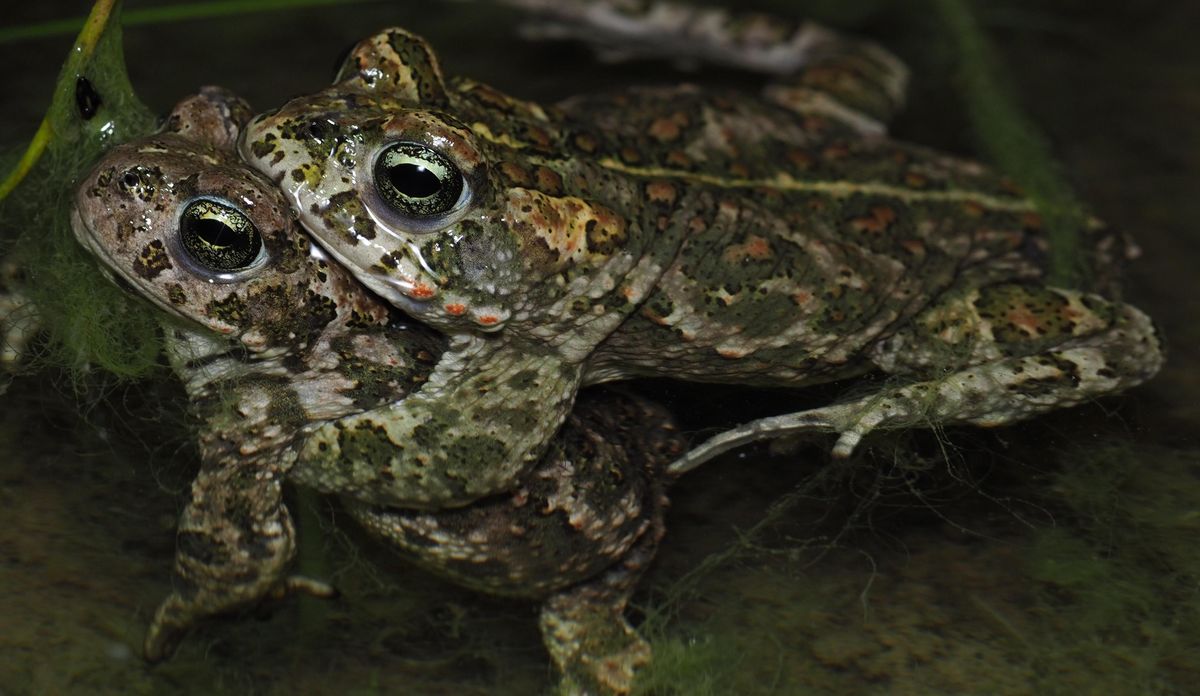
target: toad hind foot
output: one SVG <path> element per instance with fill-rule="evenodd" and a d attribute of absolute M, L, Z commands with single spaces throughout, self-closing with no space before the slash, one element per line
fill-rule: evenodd
<path fill-rule="evenodd" d="M 548 599 L 541 612 L 540 627 L 551 656 L 561 674 L 558 693 L 562 696 L 592 696 L 626 694 L 631 692 L 637 670 L 650 662 L 652 653 L 649 643 L 637 633 L 623 616 L 624 602 L 609 605 L 586 603 L 571 605 L 572 596 L 568 593 Z"/>
<path fill-rule="evenodd" d="M 665 531 L 661 507 L 652 521 L 652 525 L 623 558 L 598 577 L 566 589 L 547 598 L 541 608 L 539 620 L 543 641 L 560 674 L 558 693 L 562 696 L 613 696 L 631 693 L 638 670 L 649 664 L 652 658 L 652 647 L 625 618 L 625 609 L 634 587 L 652 560 Z"/>

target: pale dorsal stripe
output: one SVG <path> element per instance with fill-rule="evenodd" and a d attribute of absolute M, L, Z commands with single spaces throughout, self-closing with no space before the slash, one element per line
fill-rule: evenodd
<path fill-rule="evenodd" d="M 1013 212 L 1033 212 L 1036 208 L 1030 199 L 1006 198 L 969 190 L 917 190 L 876 182 L 866 182 L 796 179 L 783 172 L 769 178 L 738 178 L 663 168 L 630 166 L 612 158 L 604 158 L 598 161 L 603 167 L 638 177 L 680 179 L 723 188 L 767 188 L 786 191 L 824 194 L 836 197 L 847 197 L 858 194 L 887 197 L 909 202 L 975 202 L 989 209 Z"/>
<path fill-rule="evenodd" d="M 916 190 L 883 183 L 824 180 L 800 180 L 782 172 L 768 178 L 738 178 L 659 167 L 642 167 L 626 164 L 610 157 L 598 159 L 599 166 L 635 177 L 686 180 L 720 188 L 735 189 L 767 188 L 791 192 L 823 194 L 835 197 L 848 197 L 854 195 L 868 195 L 886 197 L 907 202 L 958 203 L 974 202 L 990 210 L 1012 212 L 1036 212 L 1036 207 L 1031 200 L 1020 198 L 1007 198 L 969 190 Z M 491 142 L 513 149 L 526 149 L 528 145 L 506 134 L 495 134 L 483 123 L 472 123 L 472 130 L 478 135 Z M 527 160 L 536 164 L 560 164 L 562 159 L 531 156 Z"/>

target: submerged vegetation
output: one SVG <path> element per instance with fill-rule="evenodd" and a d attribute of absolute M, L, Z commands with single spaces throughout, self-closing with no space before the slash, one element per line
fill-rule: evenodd
<path fill-rule="evenodd" d="M 956 78 L 969 119 L 987 158 L 1022 186 L 1033 200 L 1044 219 L 1050 246 L 1049 280 L 1052 284 L 1064 287 L 1080 287 L 1089 282 L 1085 246 L 1080 239 L 1088 222 L 1083 208 L 1066 181 L 1040 129 L 1023 114 L 1007 86 L 990 43 L 978 24 L 967 0 L 931 0 L 946 40 L 952 43 L 957 66 Z"/>
<path fill-rule="evenodd" d="M 709 693 L 800 694 L 809 693 L 1188 694 L 1200 648 L 1200 564 L 1192 543 L 1200 521 L 1200 453 L 1155 447 L 1136 449 L 1116 441 L 1053 451 L 1034 468 L 1009 460 L 1021 470 L 971 483 L 963 478 L 996 465 L 986 451 L 963 452 L 967 460 L 924 473 L 917 484 L 901 469 L 871 475 L 867 462 L 846 466 L 817 489 L 805 484 L 778 500 L 763 523 L 744 530 L 695 571 L 656 587 L 644 625 L 656 648 L 671 656 L 646 674 L 644 694 Z M 957 480 L 960 499 L 935 501 L 940 480 Z M 851 514 L 830 515 L 825 524 L 800 521 L 825 514 L 803 510 L 815 503 Z M 883 501 L 906 521 L 894 529 L 880 512 Z M 674 543 L 688 543 L 689 530 L 673 530 Z M 784 507 L 792 511 L 782 518 L 772 516 Z M 655 612 L 669 607 L 670 620 Z"/>
<path fill-rule="evenodd" d="M 20 269 L 19 285 L 33 305 L 20 320 L 40 322 L 48 339 L 44 351 L 28 368 L 64 367 L 80 379 L 95 367 L 121 379 L 147 375 L 156 365 L 159 348 L 154 317 L 137 302 L 105 280 L 94 263 L 73 238 L 69 217 L 75 182 L 103 150 L 119 142 L 146 133 L 153 127 L 154 118 L 135 96 L 125 69 L 117 2 L 98 2 L 61 70 L 47 115 L 25 154 L 0 185 L 0 242 L 4 257 Z"/>

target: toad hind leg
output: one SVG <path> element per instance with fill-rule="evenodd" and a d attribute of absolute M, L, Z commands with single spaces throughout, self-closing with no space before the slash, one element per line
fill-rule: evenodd
<path fill-rule="evenodd" d="M 1005 283 L 957 293 L 924 312 L 911 325 L 877 346 L 873 359 L 886 372 L 916 380 L 848 402 L 755 421 L 715 436 L 672 464 L 668 471 L 677 475 L 741 444 L 798 433 L 833 432 L 840 434 L 832 454 L 846 458 L 871 430 L 926 424 L 968 423 L 983 426 L 1001 425 L 1126 389 L 1150 379 L 1163 364 L 1162 345 L 1149 318 L 1137 308 L 1080 292 L 1018 283 Z"/>
<path fill-rule="evenodd" d="M 631 693 L 637 670 L 651 662 L 652 647 L 632 626 L 625 617 L 625 610 L 632 590 L 652 560 L 665 530 L 662 509 L 653 517 L 653 525 L 619 562 L 595 579 L 568 588 L 549 597 L 540 608 L 539 622 L 544 644 L 561 676 L 558 693 L 562 696 L 604 696 Z"/>

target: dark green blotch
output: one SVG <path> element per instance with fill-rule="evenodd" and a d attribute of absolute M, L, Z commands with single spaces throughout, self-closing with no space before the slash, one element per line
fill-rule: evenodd
<path fill-rule="evenodd" d="M 526 369 L 518 372 L 510 377 L 507 381 L 507 385 L 514 389 L 522 392 L 532 390 L 538 384 L 538 371 L 533 369 Z"/>
<path fill-rule="evenodd" d="M 261 158 L 275 150 L 275 144 L 264 139 L 255 142 L 251 144 L 251 148 L 252 154 L 256 157 Z"/>
<path fill-rule="evenodd" d="M 176 282 L 168 286 L 168 299 L 172 304 L 177 306 L 185 304 L 187 301 L 187 295 L 182 286 Z"/>
<path fill-rule="evenodd" d="M 210 301 L 206 307 L 208 315 L 219 319 L 228 324 L 241 327 L 246 318 L 247 305 L 241 296 L 235 292 L 231 292 L 225 299 Z"/>
<path fill-rule="evenodd" d="M 474 473 L 483 466 L 489 467 L 495 462 L 508 460 L 510 450 L 507 444 L 495 438 L 482 435 L 458 437 L 445 448 L 445 460 L 448 465 L 452 466 L 457 470 Z M 488 478 L 489 471 L 485 468 L 477 472 L 484 478 Z"/>
<path fill-rule="evenodd" d="M 339 446 L 341 453 L 341 459 L 347 462 L 377 462 L 382 464 L 404 449 L 403 445 L 399 445 L 392 442 L 383 428 L 374 424 L 362 423 L 350 429 L 344 429 L 339 432 Z"/>

